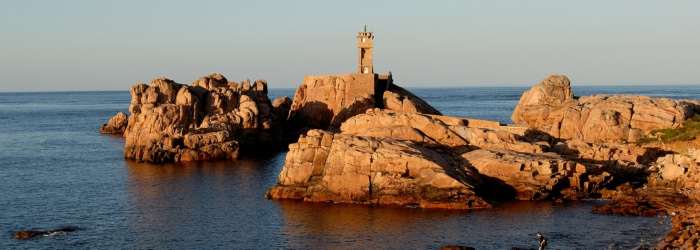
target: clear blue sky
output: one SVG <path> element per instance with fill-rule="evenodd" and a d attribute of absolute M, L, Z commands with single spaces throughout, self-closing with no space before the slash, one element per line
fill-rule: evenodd
<path fill-rule="evenodd" d="M 271 88 L 296 88 L 302 81 L 304 75 L 353 73 L 357 65 L 356 33 L 364 23 L 375 32 L 374 49 L 375 72 L 382 73 L 392 71 L 396 82 L 405 87 L 436 86 L 531 86 L 547 76 L 556 73 L 568 75 L 574 85 L 700 84 L 700 1 L 629 1 L 625 0 L 611 1 L 380 1 L 218 1 L 138 0 L 103 1 L 85 0 L 45 1 L 0 0 L 0 92 L 24 91 L 128 90 L 131 85 L 164 76 L 186 85 L 209 73 L 221 73 L 232 81 L 266 79 Z"/>

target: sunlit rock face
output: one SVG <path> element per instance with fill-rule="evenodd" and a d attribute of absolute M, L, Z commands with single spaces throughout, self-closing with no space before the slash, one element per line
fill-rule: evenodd
<path fill-rule="evenodd" d="M 327 130 L 337 129 L 343 122 L 352 117 L 374 108 L 382 108 L 392 110 L 428 114 L 441 114 L 437 110 L 421 99 L 405 89 L 388 82 L 380 80 L 376 74 L 340 74 L 334 75 L 305 76 L 303 83 L 296 90 L 290 110 L 288 120 L 288 126 L 292 128 L 311 128 Z"/>
<path fill-rule="evenodd" d="M 194 161 L 220 159 L 236 159 L 241 147 L 251 149 L 280 144 L 283 137 L 280 123 L 284 119 L 279 119 L 271 102 L 267 95 L 267 82 L 259 79 L 253 83 L 246 81 L 240 83 L 230 82 L 222 75 L 214 74 L 200 78 L 189 85 L 183 85 L 166 78 L 159 78 L 152 81 L 150 86 L 145 84 L 137 84 L 131 87 L 132 100 L 129 110 L 131 114 L 124 135 L 126 139 L 124 158 L 153 162 Z"/>
<path fill-rule="evenodd" d="M 550 148 L 542 142 L 533 142 L 528 138 L 502 130 L 466 125 L 471 123 L 493 125 L 487 122 L 462 118 L 373 109 L 363 114 L 352 117 L 342 124 L 339 133 L 320 130 L 310 130 L 291 145 L 278 183 L 268 191 L 267 197 L 275 199 L 300 199 L 316 202 L 374 203 L 389 205 L 460 209 L 486 208 L 491 206 L 488 200 L 495 198 L 530 200 L 560 197 L 563 190 L 573 187 L 577 190 L 590 182 L 586 167 L 557 154 L 544 152 Z M 573 194 L 572 199 L 579 198 Z"/>
<path fill-rule="evenodd" d="M 548 134 L 556 138 L 565 139 L 579 139 L 589 142 L 597 142 L 620 141 L 635 142 L 649 132 L 655 129 L 678 127 L 697 112 L 698 101 L 676 100 L 665 98 L 653 98 L 645 96 L 621 95 L 599 95 L 579 97 L 573 96 L 568 77 L 561 75 L 552 75 L 530 89 L 523 94 L 511 117 L 516 124 L 521 124 Z"/>
<path fill-rule="evenodd" d="M 103 134 L 123 134 L 128 124 L 128 117 L 126 114 L 122 112 L 118 112 L 115 116 L 110 119 L 107 124 L 103 124 L 100 128 L 100 133 Z"/>

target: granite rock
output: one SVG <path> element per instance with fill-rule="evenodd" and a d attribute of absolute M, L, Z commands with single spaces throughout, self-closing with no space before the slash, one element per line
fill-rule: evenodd
<path fill-rule="evenodd" d="M 100 133 L 105 134 L 123 134 L 128 124 L 128 117 L 125 113 L 121 112 L 118 112 L 114 117 L 110 118 L 110 119 L 107 124 L 103 124 L 100 128 Z"/>
<path fill-rule="evenodd" d="M 240 147 L 250 151 L 280 144 L 283 133 L 280 122 L 284 119 L 279 119 L 267 95 L 267 83 L 263 80 L 258 80 L 251 84 L 249 80 L 240 83 L 230 82 L 221 74 L 213 74 L 201 78 L 188 85 L 180 84 L 166 78 L 159 78 L 152 81 L 150 86 L 145 84 L 137 84 L 131 87 L 132 102 L 129 109 L 131 113 L 124 134 L 126 138 L 124 154 L 125 158 L 151 162 L 193 161 L 219 159 L 234 159 L 238 157 Z"/>
<path fill-rule="evenodd" d="M 552 75 L 530 89 L 523 94 L 511 117 L 514 122 L 548 134 L 555 138 L 567 140 L 572 139 L 579 139 L 588 142 L 607 142 L 614 141 L 635 142 L 652 130 L 664 128 L 673 128 L 681 126 L 683 122 L 694 115 L 698 109 L 695 102 L 686 100 L 674 100 L 666 98 L 655 98 L 644 96 L 622 95 L 599 95 L 579 97 L 573 96 L 568 78 L 561 75 Z"/>

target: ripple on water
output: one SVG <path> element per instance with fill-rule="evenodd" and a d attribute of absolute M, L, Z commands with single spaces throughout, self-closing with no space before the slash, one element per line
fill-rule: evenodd
<path fill-rule="evenodd" d="M 0 222 L 6 235 L 0 242 L 0 249 L 67 249 L 84 248 L 107 249 L 237 248 L 244 249 L 291 249 L 332 248 L 393 249 L 404 248 L 435 249 L 445 245 L 464 245 L 484 249 L 507 249 L 511 247 L 532 247 L 536 245 L 535 232 L 543 231 L 553 249 L 607 249 L 614 244 L 617 249 L 629 249 L 641 244 L 652 246 L 668 231 L 670 223 L 660 225 L 659 220 L 668 222 L 668 218 L 644 218 L 597 215 L 590 212 L 590 207 L 602 201 L 578 202 L 565 204 L 517 202 L 501 204 L 495 209 L 472 211 L 446 211 L 335 204 L 312 204 L 300 202 L 267 200 L 263 198 L 266 189 L 275 184 L 285 159 L 284 153 L 262 158 L 224 162 L 160 165 L 137 164 L 123 160 L 123 137 L 97 134 L 99 127 L 118 111 L 127 111 L 130 98 L 128 91 L 114 92 L 32 93 L 0 93 L 0 191 Z M 507 121 L 510 113 L 508 105 L 514 104 L 522 92 L 519 88 L 466 88 L 462 89 L 424 89 L 416 92 L 419 96 L 430 95 L 427 101 L 445 113 L 451 115 Z M 59 228 L 66 225 L 80 226 L 83 230 L 25 241 L 12 239 L 12 232 L 26 229 Z M 490 102 L 495 96 L 507 96 L 502 101 Z M 494 107 L 483 108 L 485 102 Z M 453 98 L 442 98 L 449 93 Z"/>

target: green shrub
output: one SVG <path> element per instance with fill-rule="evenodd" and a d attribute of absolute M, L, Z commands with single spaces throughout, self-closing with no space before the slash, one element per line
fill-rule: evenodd
<path fill-rule="evenodd" d="M 648 137 L 639 140 L 638 143 L 642 144 L 659 141 L 666 143 L 677 141 L 694 140 L 700 133 L 700 115 L 696 114 L 684 122 L 683 126 L 677 128 L 669 129 L 663 129 L 653 130 L 650 132 Z"/>

